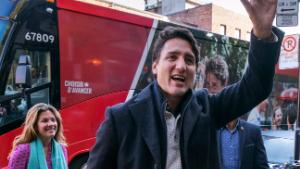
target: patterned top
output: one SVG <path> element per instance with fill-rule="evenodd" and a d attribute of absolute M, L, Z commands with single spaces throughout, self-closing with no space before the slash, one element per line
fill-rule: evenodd
<path fill-rule="evenodd" d="M 9 162 L 8 169 L 27 169 L 30 153 L 30 144 L 28 143 L 24 144 L 21 144 L 17 146 L 16 147 L 10 158 Z M 48 169 L 52 169 L 51 152 L 51 144 L 49 144 L 49 150 L 46 157 L 46 161 L 47 163 Z M 68 159 L 66 147 L 62 145 L 64 156 Z"/>
<path fill-rule="evenodd" d="M 173 114 L 171 112 L 167 111 L 165 111 L 165 117 L 167 129 L 167 154 L 166 169 L 182 169 L 182 165 L 180 151 L 180 142 L 179 144 L 180 138 L 180 131 L 181 125 L 180 127 L 181 121 L 181 116 L 180 114 L 175 118 Z"/>
<path fill-rule="evenodd" d="M 239 169 L 240 167 L 240 159 L 239 152 L 240 154 L 239 139 L 239 121 L 238 121 L 236 126 L 232 131 L 226 127 L 222 128 L 221 129 L 221 135 L 220 140 L 221 148 L 222 168 L 223 169 Z"/>

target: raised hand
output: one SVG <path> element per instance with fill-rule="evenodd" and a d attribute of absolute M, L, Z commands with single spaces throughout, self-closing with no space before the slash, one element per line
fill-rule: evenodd
<path fill-rule="evenodd" d="M 277 4 L 277 0 L 241 0 L 241 1 L 245 8 L 253 24 L 253 32 L 256 37 L 260 39 L 266 39 L 272 36 L 272 24 L 275 16 Z"/>

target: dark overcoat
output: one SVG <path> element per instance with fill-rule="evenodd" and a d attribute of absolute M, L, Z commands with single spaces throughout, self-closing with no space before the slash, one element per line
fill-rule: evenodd
<path fill-rule="evenodd" d="M 217 138 L 217 129 L 248 111 L 267 97 L 271 91 L 275 68 L 280 51 L 280 47 L 283 36 L 282 32 L 273 27 L 273 32 L 277 35 L 278 41 L 272 43 L 257 39 L 252 34 L 248 59 L 248 66 L 241 80 L 234 84 L 227 87 L 217 95 L 210 96 L 205 89 L 195 92 L 189 91 L 182 110 L 182 122 L 180 136 L 180 146 L 183 169 L 219 169 L 219 164 Z M 164 114 L 166 107 L 166 101 L 162 95 L 156 80 L 140 92 L 140 93 L 124 103 L 108 108 L 106 112 L 106 119 L 97 132 L 96 143 L 91 152 L 88 162 L 88 169 L 165 169 L 167 149 L 166 124 L 164 118 Z"/>

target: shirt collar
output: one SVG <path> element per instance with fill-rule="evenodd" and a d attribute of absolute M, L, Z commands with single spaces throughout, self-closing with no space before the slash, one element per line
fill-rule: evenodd
<path fill-rule="evenodd" d="M 238 118 L 237 121 L 235 128 L 232 130 L 228 129 L 227 124 L 226 126 L 221 128 L 221 130 L 227 130 L 231 132 L 231 133 L 235 133 L 233 132 L 240 130 L 241 126 L 240 124 L 240 120 Z"/>
<path fill-rule="evenodd" d="M 163 93 L 163 92 L 158 83 L 156 79 L 154 82 L 154 91 L 155 101 L 159 108 L 164 107 L 166 110 L 167 108 L 167 100 Z M 170 108 L 168 111 L 169 111 L 175 115 L 177 117 L 178 114 L 183 112 L 185 108 L 189 103 L 192 99 L 193 95 L 193 93 L 191 89 L 189 89 L 185 94 L 182 99 L 178 106 L 177 111 L 176 113 L 172 112 L 171 112 Z M 159 109 L 162 115 L 165 112 L 161 112 L 162 109 Z"/>

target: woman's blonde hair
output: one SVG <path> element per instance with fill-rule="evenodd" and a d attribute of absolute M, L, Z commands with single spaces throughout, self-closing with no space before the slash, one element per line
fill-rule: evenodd
<path fill-rule="evenodd" d="M 37 124 L 40 114 L 48 110 L 52 112 L 56 119 L 58 125 L 56 134 L 54 137 L 55 140 L 61 144 L 66 146 L 65 138 L 63 132 L 62 118 L 61 118 L 60 114 L 57 110 L 57 109 L 52 106 L 48 104 L 42 103 L 38 103 L 29 109 L 26 116 L 25 123 L 23 124 L 24 128 L 21 134 L 21 135 L 16 136 L 13 142 L 13 144 L 11 152 L 9 156 L 10 158 L 11 153 L 15 150 L 16 146 L 20 144 L 29 143 L 39 137 L 38 129 L 37 128 Z"/>

